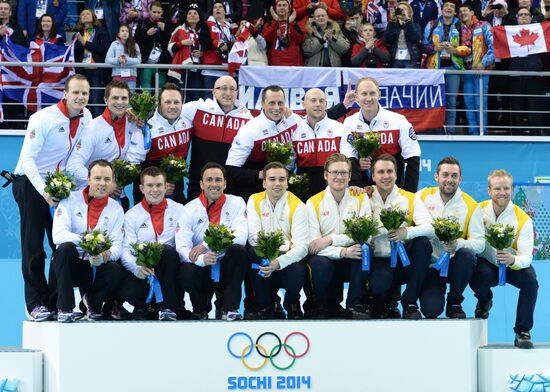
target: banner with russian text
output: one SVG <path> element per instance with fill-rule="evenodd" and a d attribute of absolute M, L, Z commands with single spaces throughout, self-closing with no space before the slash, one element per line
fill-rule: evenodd
<path fill-rule="evenodd" d="M 285 93 L 286 103 L 288 107 L 296 113 L 300 114 L 304 114 L 304 110 L 302 106 L 303 98 L 307 90 L 316 87 L 322 89 L 325 93 L 327 97 L 327 106 L 330 107 L 340 102 L 344 98 L 341 94 L 341 75 L 340 71 L 332 68 L 268 66 L 242 66 L 239 72 L 239 101 L 243 104 L 255 115 L 261 110 L 261 92 L 263 88 L 272 85 L 278 85 L 282 87 Z"/>
<path fill-rule="evenodd" d="M 357 81 L 363 77 L 373 77 L 378 81 L 380 88 L 380 105 L 385 108 L 403 114 L 413 125 L 417 133 L 424 130 L 443 127 L 445 120 L 445 83 L 443 70 L 413 69 L 391 69 L 342 68 L 333 70 L 341 70 L 343 77 L 343 84 L 345 87 L 350 79 L 354 88 Z M 355 103 L 354 107 L 357 111 L 360 107 Z"/>

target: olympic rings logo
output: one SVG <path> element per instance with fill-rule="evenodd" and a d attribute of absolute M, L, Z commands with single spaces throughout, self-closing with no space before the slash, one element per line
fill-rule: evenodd
<path fill-rule="evenodd" d="M 295 331 L 288 334 L 283 342 L 278 335 L 273 332 L 265 332 L 259 335 L 255 342 L 250 335 L 244 332 L 237 332 L 230 336 L 227 342 L 227 349 L 230 355 L 236 359 L 240 359 L 243 365 L 249 370 L 256 371 L 261 369 L 266 366 L 269 361 L 275 369 L 284 371 L 289 369 L 294 366 L 296 359 L 304 357 L 308 352 L 310 348 L 310 342 L 308 337 L 302 332 Z M 305 340 L 305 349 L 300 353 L 296 353 L 296 350 L 289 344 L 289 340 L 294 336 L 299 336 Z M 246 359 L 253 353 L 254 349 L 264 360 L 257 366 L 251 366 Z M 238 337 L 244 337 L 248 342 L 241 350 L 233 351 L 232 346 L 232 341 Z M 281 354 L 282 350 L 291 358 L 290 364 L 283 366 L 275 362 L 274 358 Z M 269 349 L 260 343 L 261 339 L 269 336 L 273 337 L 278 342 Z"/>

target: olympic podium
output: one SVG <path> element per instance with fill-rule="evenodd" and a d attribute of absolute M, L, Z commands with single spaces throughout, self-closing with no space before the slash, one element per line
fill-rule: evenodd
<path fill-rule="evenodd" d="M 23 322 L 23 347 L 42 351 L 44 360 L 44 392 L 127 391 L 202 391 L 247 390 L 297 390 L 357 392 L 370 391 L 447 391 L 468 392 L 477 390 L 478 348 L 487 344 L 487 325 L 485 320 L 441 320 L 314 321 L 230 322 L 219 321 L 137 322 L 81 322 L 62 324 L 55 322 Z"/>

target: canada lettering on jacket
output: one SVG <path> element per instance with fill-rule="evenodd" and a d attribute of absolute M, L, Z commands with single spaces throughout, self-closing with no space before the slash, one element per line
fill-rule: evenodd
<path fill-rule="evenodd" d="M 268 142 L 278 143 L 282 143 L 286 144 L 291 142 L 291 132 L 287 131 L 284 131 L 275 136 L 262 141 L 261 146 L 261 151 L 265 151 L 265 143 Z"/>
<path fill-rule="evenodd" d="M 249 120 L 242 118 L 238 118 L 222 115 L 217 115 L 208 113 L 204 113 L 202 119 L 203 126 L 204 125 L 221 128 L 226 128 L 238 131 L 242 125 L 243 125 Z M 227 122 L 224 121 L 227 119 Z"/>
<path fill-rule="evenodd" d="M 184 145 L 189 143 L 189 130 L 184 130 L 184 131 L 161 136 L 157 138 L 157 146 L 158 150 L 170 149 L 174 148 L 178 146 Z"/>
<path fill-rule="evenodd" d="M 298 154 L 308 154 L 318 152 L 337 152 L 338 150 L 335 139 L 326 139 L 322 140 L 312 140 L 300 142 L 300 141 L 296 143 L 296 150 Z M 317 144 L 317 148 L 315 147 Z"/>

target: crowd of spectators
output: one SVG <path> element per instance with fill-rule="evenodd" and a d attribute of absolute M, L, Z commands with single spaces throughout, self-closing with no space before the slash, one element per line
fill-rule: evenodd
<path fill-rule="evenodd" d="M 157 75 L 160 86 L 167 80 L 177 83 L 188 91 L 187 101 L 209 96 L 215 80 L 225 72 L 210 69 L 181 71 L 131 68 L 136 63 L 224 65 L 233 44 L 245 30 L 248 44 L 248 65 L 314 66 L 319 67 L 427 68 L 453 70 L 501 70 L 550 71 L 549 54 L 534 54 L 526 57 L 501 60 L 494 58 L 492 27 L 499 25 L 527 24 L 550 20 L 550 0 L 409 0 L 203 0 L 173 0 L 160 2 L 151 0 L 88 0 L 79 2 L 64 0 L 0 0 L 0 39 L 10 27 L 13 42 L 27 44 L 30 40 L 62 43 L 76 37 L 75 61 L 86 63 L 110 63 L 114 69 L 86 68 L 81 71 L 90 81 L 93 88 L 99 88 L 113 78 L 128 81 L 132 88 L 151 88 Z M 548 78 L 513 76 L 483 76 L 480 84 L 479 76 L 446 72 L 446 132 L 478 134 L 480 130 L 479 106 L 480 85 L 484 94 L 483 107 L 488 110 L 483 117 L 489 126 L 488 130 L 512 126 L 512 133 L 540 135 L 543 115 L 532 111 L 544 111 L 544 101 L 532 95 L 543 95 L 550 90 Z M 98 89 L 92 96 L 91 104 L 103 104 L 102 92 Z M 518 92 L 532 97 L 510 97 Z"/>

